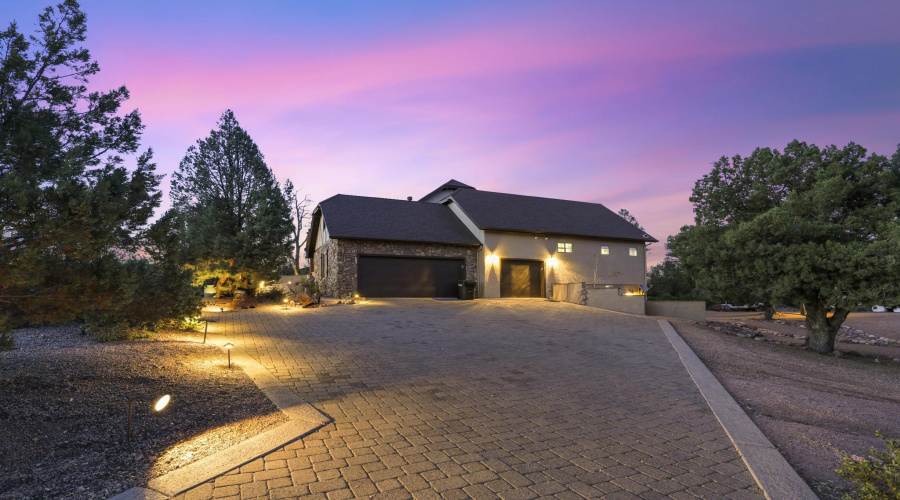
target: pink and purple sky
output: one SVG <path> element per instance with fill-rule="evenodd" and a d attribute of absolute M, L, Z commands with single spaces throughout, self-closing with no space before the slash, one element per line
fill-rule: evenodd
<path fill-rule="evenodd" d="M 208 134 L 223 111 L 230 107 L 260 147 L 279 180 L 290 178 L 317 202 L 338 193 L 397 198 L 420 197 L 451 178 L 488 190 L 602 203 L 612 209 L 626 208 L 661 242 L 694 219 L 688 198 L 695 181 L 722 155 L 747 154 L 760 145 L 781 148 L 794 138 L 822 145 L 854 141 L 879 154 L 892 155 L 900 139 L 900 1 L 664 1 L 356 2 L 181 0 L 81 0 L 88 17 L 88 47 L 103 69 L 91 86 L 101 90 L 124 84 L 132 91 L 128 107 L 140 109 L 146 126 L 142 147 L 153 146 L 161 174 L 174 171 L 189 145 Z M 13 19 L 28 32 L 48 0 L 4 0 L 0 12 L 3 28 Z M 650 256 L 651 265 L 664 257 L 660 243 Z"/>

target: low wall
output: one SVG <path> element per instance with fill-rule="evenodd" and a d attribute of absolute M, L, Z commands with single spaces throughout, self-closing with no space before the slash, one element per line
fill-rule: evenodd
<path fill-rule="evenodd" d="M 703 301 L 655 301 L 651 300 L 646 302 L 646 314 L 652 316 L 663 316 L 688 319 L 700 322 L 706 322 L 706 303 Z"/>
<path fill-rule="evenodd" d="M 645 314 L 645 303 L 644 296 L 638 295 L 619 295 L 618 288 L 604 289 L 582 289 L 580 283 L 552 284 L 552 299 L 563 302 L 582 304 L 582 293 L 586 294 L 583 305 L 620 312 L 643 315 Z"/>

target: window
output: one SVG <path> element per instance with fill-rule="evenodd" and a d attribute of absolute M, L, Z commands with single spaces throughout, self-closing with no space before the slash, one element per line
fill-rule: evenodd
<path fill-rule="evenodd" d="M 609 255 L 610 251 L 609 250 L 609 246 L 601 246 L 601 255 Z"/>
<path fill-rule="evenodd" d="M 571 253 L 572 251 L 572 243 L 564 243 L 560 242 L 559 244 L 558 242 L 558 252 L 561 253 Z"/>
<path fill-rule="evenodd" d="M 637 250 L 638 249 L 634 247 L 630 247 L 632 248 L 629 248 L 629 256 L 636 256 L 638 255 Z"/>

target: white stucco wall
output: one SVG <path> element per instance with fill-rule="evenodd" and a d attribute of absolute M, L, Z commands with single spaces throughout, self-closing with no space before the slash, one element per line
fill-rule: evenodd
<path fill-rule="evenodd" d="M 500 264 L 490 257 L 496 255 L 501 259 L 523 259 L 544 261 L 546 287 L 550 296 L 551 283 L 593 283 L 596 269 L 596 284 L 646 284 L 645 266 L 646 258 L 644 244 L 639 242 L 606 241 L 594 239 L 551 235 L 543 236 L 491 231 L 484 231 L 483 248 L 479 257 L 484 268 L 480 273 L 483 285 L 482 296 L 489 298 L 500 298 Z M 572 244 L 572 253 L 559 253 L 557 249 L 560 242 Z M 601 255 L 601 246 L 609 246 L 609 255 Z M 637 256 L 629 256 L 629 248 L 636 248 Z M 551 257 L 556 259 L 555 265 L 550 263 Z"/>

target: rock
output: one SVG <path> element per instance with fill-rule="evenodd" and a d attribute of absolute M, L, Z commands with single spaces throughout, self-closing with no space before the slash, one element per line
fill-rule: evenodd
<path fill-rule="evenodd" d="M 302 307 L 306 307 L 310 305 L 315 303 L 315 299 L 312 296 L 305 292 L 299 294 L 293 299 Z"/>
<path fill-rule="evenodd" d="M 842 358 L 846 355 L 843 352 L 839 351 L 833 351 L 833 354 L 835 357 Z"/>

